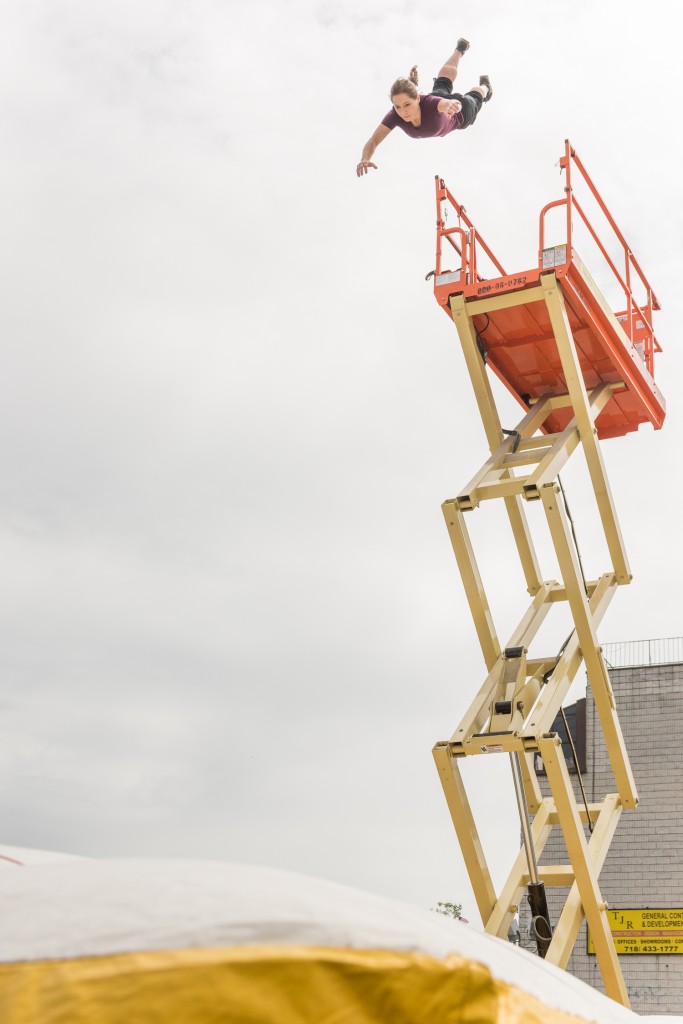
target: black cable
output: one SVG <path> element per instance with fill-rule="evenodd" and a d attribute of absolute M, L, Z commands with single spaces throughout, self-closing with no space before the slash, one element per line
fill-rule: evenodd
<path fill-rule="evenodd" d="M 585 809 L 590 833 L 593 834 L 594 825 L 591 818 L 577 755 L 573 739 L 565 713 L 564 708 L 560 708 L 561 713 L 571 750 Z"/>
<path fill-rule="evenodd" d="M 563 708 L 561 706 L 560 710 L 569 742 L 586 813 L 590 834 L 593 832 L 594 824 L 591 818 L 577 754 L 566 716 Z M 572 630 L 562 645 L 552 667 L 543 674 L 543 683 L 547 685 L 560 660 L 561 656 L 573 635 L 575 630 Z"/>
<path fill-rule="evenodd" d="M 580 551 L 574 523 L 568 504 L 563 486 L 559 474 L 557 478 L 565 509 L 570 525 L 581 575 L 586 595 L 588 596 L 588 589 Z"/>
<path fill-rule="evenodd" d="M 561 713 L 573 757 L 587 818 L 590 833 L 592 834 L 594 826 L 590 814 L 582 777 L 574 744 L 564 710 L 560 708 Z M 557 478 L 567 517 L 569 521 L 580 571 L 585 593 L 588 598 L 588 588 L 583 566 L 582 560 L 574 523 L 559 473 Z M 544 682 L 547 682 L 546 676 L 551 675 L 557 665 L 562 652 L 573 634 L 573 630 L 561 649 L 553 669 L 544 676 Z"/>
<path fill-rule="evenodd" d="M 480 330 L 476 330 L 476 342 L 484 363 L 486 363 L 488 352 L 486 344 L 486 340 L 484 337 L 484 333 L 488 328 L 490 324 L 490 318 L 488 314 L 483 314 L 486 318 L 486 325 Z"/>
<path fill-rule="evenodd" d="M 522 436 L 519 431 L 515 430 L 508 430 L 501 428 L 503 435 L 510 436 L 514 438 L 513 443 L 511 450 L 512 454 L 516 453 L 522 440 Z"/>
<path fill-rule="evenodd" d="M 542 678 L 545 685 L 547 685 L 551 676 L 559 663 L 561 657 L 569 642 L 574 634 L 574 630 L 572 630 L 564 641 L 559 650 L 554 663 L 552 667 L 544 673 Z"/>

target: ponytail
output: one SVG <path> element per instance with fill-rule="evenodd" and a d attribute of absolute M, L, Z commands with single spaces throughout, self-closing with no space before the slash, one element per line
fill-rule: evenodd
<path fill-rule="evenodd" d="M 398 78 L 391 87 L 390 94 L 390 98 L 393 102 L 393 97 L 398 94 L 405 93 L 413 99 L 417 99 L 419 94 L 417 86 L 419 82 L 418 68 L 415 64 L 411 69 L 408 78 Z"/>

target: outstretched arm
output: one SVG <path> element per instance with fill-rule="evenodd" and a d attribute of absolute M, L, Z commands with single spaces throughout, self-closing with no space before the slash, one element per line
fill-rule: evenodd
<path fill-rule="evenodd" d="M 368 173 L 370 167 L 377 169 L 377 165 L 370 161 L 377 147 L 387 136 L 390 133 L 391 129 L 381 123 L 363 148 L 361 159 L 357 166 L 357 176 L 361 176 Z"/>
<path fill-rule="evenodd" d="M 444 99 L 440 100 L 437 106 L 437 110 L 441 113 L 447 114 L 449 117 L 460 112 L 462 108 L 462 103 L 458 100 Z"/>

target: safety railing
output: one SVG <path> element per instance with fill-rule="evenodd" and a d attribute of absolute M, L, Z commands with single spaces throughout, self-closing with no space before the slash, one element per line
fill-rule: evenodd
<path fill-rule="evenodd" d="M 652 326 L 652 311 L 660 309 L 658 300 L 631 249 L 569 140 L 565 140 L 565 153 L 560 159 L 560 167 L 565 173 L 565 197 L 547 204 L 541 211 L 539 229 L 539 262 L 541 266 L 545 247 L 545 218 L 550 209 L 566 206 L 566 227 L 567 261 L 571 259 L 574 229 L 573 216 L 574 210 L 578 214 L 624 293 L 627 309 L 616 314 L 630 340 L 640 351 L 650 374 L 654 376 L 654 353 L 661 351 Z M 574 164 L 612 230 L 623 252 L 624 266 L 623 274 L 616 266 L 574 192 L 572 181 L 572 163 Z M 641 304 L 636 303 L 632 286 L 634 274 L 639 279 L 645 291 L 646 301 Z"/>
<path fill-rule="evenodd" d="M 630 641 L 606 643 L 602 645 L 603 655 L 610 669 L 616 669 L 630 667 L 642 667 L 655 665 L 683 663 L 683 637 L 664 638 Z"/>
<path fill-rule="evenodd" d="M 448 243 L 460 257 L 460 273 L 467 283 L 484 280 L 477 267 L 478 246 L 484 252 L 501 276 L 505 276 L 505 271 L 482 236 L 477 232 L 464 207 L 460 205 L 444 184 L 444 180 L 436 175 L 437 243 L 434 274 L 438 277 L 442 272 L 442 250 L 444 242 Z M 458 224 L 448 228 L 448 202 L 453 208 L 458 219 Z"/>
<path fill-rule="evenodd" d="M 543 268 L 543 254 L 546 247 L 546 217 L 550 210 L 564 207 L 566 226 L 566 263 L 571 262 L 574 231 L 574 214 L 578 215 L 624 295 L 625 309 L 615 313 L 629 339 L 640 353 L 650 374 L 654 377 L 654 353 L 661 351 L 652 326 L 653 311 L 660 309 L 659 302 L 640 265 L 574 148 L 566 140 L 564 153 L 559 162 L 565 176 L 564 197 L 550 202 L 541 211 L 539 221 L 539 268 Z M 450 246 L 459 256 L 459 266 L 454 270 L 450 266 L 447 272 L 459 275 L 464 284 L 479 282 L 493 276 L 489 271 L 485 276 L 480 272 L 479 259 L 481 252 L 487 257 L 495 274 L 507 277 L 502 265 L 467 215 L 465 208 L 457 202 L 440 177 L 436 176 L 437 237 L 435 270 L 426 277 L 436 276 L 437 280 L 443 272 L 444 245 Z M 574 191 L 572 175 L 574 165 L 613 233 L 612 246 L 615 238 L 623 258 L 623 270 L 615 262 Z M 645 301 L 638 302 L 633 291 L 640 284 L 644 290 Z M 458 222 L 448 227 L 448 214 L 452 209 Z"/>

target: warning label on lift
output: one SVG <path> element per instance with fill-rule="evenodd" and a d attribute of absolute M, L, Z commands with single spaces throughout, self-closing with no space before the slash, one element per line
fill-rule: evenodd
<path fill-rule="evenodd" d="M 683 909 L 663 909 L 634 909 L 608 910 L 607 914 L 617 953 L 621 955 L 636 954 L 683 954 Z M 594 955 L 595 949 L 589 930 L 587 952 Z"/>
<path fill-rule="evenodd" d="M 567 243 L 560 245 L 544 249 L 542 252 L 542 267 L 544 271 L 559 266 L 564 265 L 567 261 Z"/>

